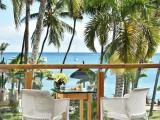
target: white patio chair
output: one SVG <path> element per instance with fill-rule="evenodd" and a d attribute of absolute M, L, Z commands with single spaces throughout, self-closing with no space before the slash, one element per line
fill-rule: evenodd
<path fill-rule="evenodd" d="M 128 95 L 127 95 L 123 98 L 119 98 L 117 97 L 113 98 L 109 98 L 103 97 L 100 99 L 101 119 L 102 120 L 104 120 L 105 116 L 109 118 L 112 118 L 118 120 L 148 120 L 148 119 L 145 107 L 146 103 L 146 96 L 149 89 L 147 88 L 141 88 L 143 89 L 136 88 Z"/>
<path fill-rule="evenodd" d="M 46 91 L 35 90 L 31 89 L 33 90 L 22 90 L 22 108 L 23 120 L 61 120 L 61 119 L 65 120 L 69 120 L 69 104 L 70 100 L 68 99 L 52 99 L 52 98 L 48 92 Z"/>

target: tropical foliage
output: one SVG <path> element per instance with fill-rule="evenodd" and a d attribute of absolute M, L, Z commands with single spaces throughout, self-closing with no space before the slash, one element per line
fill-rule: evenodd
<path fill-rule="evenodd" d="M 50 80 L 51 79 L 52 79 L 56 82 L 59 82 L 57 81 L 61 80 L 65 83 L 67 83 L 67 82 L 69 79 L 69 77 L 63 73 L 54 73 L 56 74 L 52 74 L 48 76 Z"/>
<path fill-rule="evenodd" d="M 70 40 L 68 47 L 63 60 L 62 64 L 65 64 L 65 62 L 67 58 L 67 56 L 70 50 L 74 37 L 75 36 L 76 24 L 77 19 L 82 19 L 83 18 L 82 15 L 83 4 L 83 0 L 66 0 L 66 3 L 68 4 L 66 4 L 69 11 L 70 18 L 71 16 L 73 19 L 73 33 Z M 62 69 L 59 71 L 62 72 Z"/>
<path fill-rule="evenodd" d="M 3 54 L 5 50 L 9 45 L 8 43 L 1 43 L 0 46 L 0 52 L 1 60 L 0 58 L 1 62 L 0 60 L 1 63 L 3 59 Z"/>
<path fill-rule="evenodd" d="M 0 9 L 5 10 L 6 9 L 6 5 L 2 3 L 2 0 L 0 0 Z"/>

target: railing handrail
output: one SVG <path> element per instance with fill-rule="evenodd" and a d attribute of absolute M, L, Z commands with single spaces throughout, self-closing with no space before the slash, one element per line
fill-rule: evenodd
<path fill-rule="evenodd" d="M 61 68 L 65 69 L 69 69 L 90 68 L 98 69 L 109 68 L 160 68 L 160 64 L 153 64 L 147 63 L 137 64 L 139 63 L 135 64 L 136 63 L 132 64 L 128 64 L 129 63 L 125 64 L 0 64 L 0 69 L 61 69 Z"/>

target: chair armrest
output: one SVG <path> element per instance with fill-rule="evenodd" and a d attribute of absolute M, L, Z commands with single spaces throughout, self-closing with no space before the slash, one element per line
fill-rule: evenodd
<path fill-rule="evenodd" d="M 126 114 L 126 99 L 128 98 L 121 98 L 117 97 L 113 98 L 108 98 L 102 97 L 101 100 L 101 107 L 103 111 L 114 112 L 125 114 Z"/>

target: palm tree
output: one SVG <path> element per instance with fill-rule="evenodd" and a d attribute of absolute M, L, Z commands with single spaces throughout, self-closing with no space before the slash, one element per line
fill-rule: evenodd
<path fill-rule="evenodd" d="M 88 41 L 90 37 L 91 41 L 92 42 L 86 42 L 88 47 L 93 51 L 95 51 L 94 44 L 94 40 L 95 34 L 100 37 L 97 38 L 103 38 L 107 37 L 108 34 L 106 33 L 113 29 L 113 37 L 112 35 L 113 40 L 111 44 L 107 45 L 105 52 L 106 59 L 109 63 L 111 61 L 110 57 L 116 54 L 114 53 L 117 53 L 118 59 L 124 63 L 136 63 L 152 56 L 154 52 L 158 42 L 157 36 L 157 32 L 158 28 L 152 23 L 145 18 L 149 18 L 148 17 L 146 13 L 149 12 L 145 9 L 146 7 L 146 1 L 142 0 L 129 0 L 125 1 L 115 1 L 110 5 L 108 9 L 103 9 L 103 4 L 98 4 L 96 8 L 97 8 L 97 10 L 91 9 L 95 14 L 95 18 L 97 14 L 96 13 L 102 12 L 99 14 L 109 14 L 107 15 L 108 19 L 101 19 L 98 22 L 98 19 L 92 19 L 96 21 L 92 23 L 90 21 L 90 26 L 93 26 L 92 27 L 88 33 L 89 37 L 86 37 Z M 123 91 L 122 93 L 123 82 L 122 84 L 117 91 L 118 93 L 119 89 L 121 94 L 120 96 L 122 96 Z M 101 44 L 101 55 L 103 55 L 102 48 L 103 48 L 103 44 Z M 101 29 L 98 28 L 98 26 L 102 25 Z M 102 34 L 102 35 L 95 32 L 103 33 Z M 125 82 L 122 79 L 118 81 L 120 81 Z M 106 15 L 102 15 L 102 18 L 105 16 Z M 106 30 L 107 26 L 109 31 Z M 120 78 L 125 78 L 123 77 L 117 77 Z M 100 36 L 104 35 L 104 37 Z M 115 86 L 119 86 L 118 84 Z"/>
<path fill-rule="evenodd" d="M 158 87 L 158 83 L 160 74 L 160 69 L 158 68 L 155 80 L 153 92 L 152 97 L 151 105 L 150 109 L 149 116 L 152 116 L 153 115 L 153 111 L 154 103 L 156 95 L 156 91 L 159 90 L 160 87 Z M 160 26 L 159 22 L 158 22 L 160 15 L 160 10 L 159 12 L 160 5 L 160 1 L 158 0 L 152 0 L 150 1 L 153 6 L 155 6 L 155 10 L 153 12 L 153 18 L 156 22 L 156 25 L 159 26 Z"/>
<path fill-rule="evenodd" d="M 0 0 L 0 9 L 5 10 L 6 9 L 6 5 L 2 3 L 2 0 Z"/>
<path fill-rule="evenodd" d="M 33 0 L 25 0 L 26 11 L 25 28 L 24 34 L 22 47 L 21 54 L 22 54 L 21 59 L 21 64 L 22 62 L 23 50 L 25 52 L 24 55 L 24 63 L 27 64 L 28 60 L 28 53 L 29 49 L 28 51 L 29 47 L 29 26 L 30 12 L 30 5 L 32 4 Z"/>
<path fill-rule="evenodd" d="M 105 0 L 107 1 L 101 0 L 97 0 L 90 2 L 90 0 L 85 0 L 84 9 L 85 12 L 90 14 L 92 17 L 90 21 L 86 26 L 85 32 L 85 41 L 86 45 L 91 51 L 96 52 L 95 46 L 94 42 L 96 39 L 97 38 L 101 47 L 101 52 L 100 61 L 101 65 L 103 63 L 104 55 L 104 49 L 107 45 L 109 43 L 108 36 L 110 36 L 111 31 L 113 31 L 113 35 L 112 39 L 114 39 L 115 35 L 116 27 L 114 18 L 119 19 L 117 16 L 118 11 L 117 10 L 117 0 Z"/>
<path fill-rule="evenodd" d="M 94 52 L 96 52 L 94 41 L 96 40 L 96 36 L 98 38 L 100 46 L 101 46 L 101 51 L 100 64 L 104 63 L 103 62 L 104 51 L 104 47 L 107 45 L 108 37 L 108 33 L 110 29 L 110 19 L 111 19 L 109 15 L 105 13 L 100 13 L 96 15 L 90 20 L 90 21 L 87 25 L 85 31 L 85 42 L 87 47 Z"/>
<path fill-rule="evenodd" d="M 110 48 L 113 50 L 114 48 L 114 51 L 117 51 L 119 59 L 124 63 L 137 63 L 142 60 L 149 58 L 150 54 L 150 53 L 154 53 L 155 49 L 156 48 L 158 39 L 154 37 L 153 32 L 157 32 L 152 30 L 148 27 L 149 28 L 145 27 L 147 29 L 144 29 L 151 32 L 147 33 L 144 33 L 143 28 L 138 28 L 139 25 L 137 24 L 143 24 L 139 22 L 140 23 L 135 23 L 138 25 L 137 27 L 133 25 L 130 26 L 127 22 L 126 26 L 125 26 L 127 31 L 126 31 L 120 35 L 122 36 L 116 39 L 111 43 L 113 48 Z M 145 36 L 150 35 L 149 39 Z M 107 50 L 108 52 L 112 50 L 108 50 Z M 112 61 L 111 58 L 110 61 Z M 154 27 L 156 27 L 155 25 Z M 144 37 L 141 37 L 142 36 Z"/>
<path fill-rule="evenodd" d="M 45 15 L 44 22 L 44 27 L 47 27 L 47 29 L 45 37 L 43 41 L 40 54 L 38 59 L 40 59 L 42 53 L 44 48 L 44 46 L 49 35 L 49 44 L 53 43 L 55 47 L 56 46 L 59 50 L 60 44 L 60 40 L 63 40 L 63 37 L 64 29 L 66 29 L 70 32 L 73 32 L 73 28 L 69 25 L 58 18 L 64 15 L 66 15 L 69 13 L 67 12 L 63 12 L 64 1 L 63 3 L 63 1 L 59 1 L 55 3 L 54 4 L 52 0 L 48 0 L 46 5 L 47 11 Z M 33 14 L 33 16 L 36 16 L 36 14 Z"/>
<path fill-rule="evenodd" d="M 37 62 L 38 54 L 39 46 L 41 35 L 43 25 L 43 21 L 45 13 L 46 5 L 46 0 L 42 0 L 40 1 L 39 14 L 38 15 L 36 27 L 34 32 L 32 36 L 32 62 L 31 60 L 32 64 L 35 64 Z"/>
<path fill-rule="evenodd" d="M 67 51 L 66 51 L 62 64 L 65 64 L 65 62 L 67 58 L 67 56 L 69 52 L 74 38 L 76 26 L 76 23 L 77 19 L 82 19 L 82 15 L 81 15 L 83 3 L 83 0 L 67 0 L 67 3 L 69 11 L 70 11 L 70 15 L 73 19 L 74 24 L 73 25 L 73 33 L 70 40 Z M 62 69 L 59 71 L 61 72 L 64 70 Z"/>
<path fill-rule="evenodd" d="M 158 83 L 160 74 L 160 68 L 158 68 L 155 81 L 153 93 L 152 98 L 150 110 L 149 115 L 150 116 L 154 115 L 153 114 L 154 100 L 155 102 L 156 92 L 158 87 Z"/>
<path fill-rule="evenodd" d="M 46 42 L 48 37 L 49 37 L 49 45 L 53 43 L 55 47 L 56 46 L 58 49 L 60 46 L 60 40 L 63 40 L 63 34 L 65 29 L 66 29 L 70 32 L 73 32 L 73 28 L 69 25 L 61 20 L 60 18 L 64 16 L 68 15 L 68 12 L 63 12 L 64 2 L 62 1 L 55 2 L 51 0 L 47 0 L 46 9 L 46 10 L 43 21 L 43 27 L 46 27 L 47 28 L 45 37 L 44 38 L 41 49 L 41 50 L 37 61 L 37 63 L 40 58 L 42 54 L 44 47 L 44 46 Z M 37 18 L 39 13 L 34 13 L 30 15 L 31 20 L 32 19 Z M 24 18 L 21 20 L 23 21 L 26 19 Z"/>

